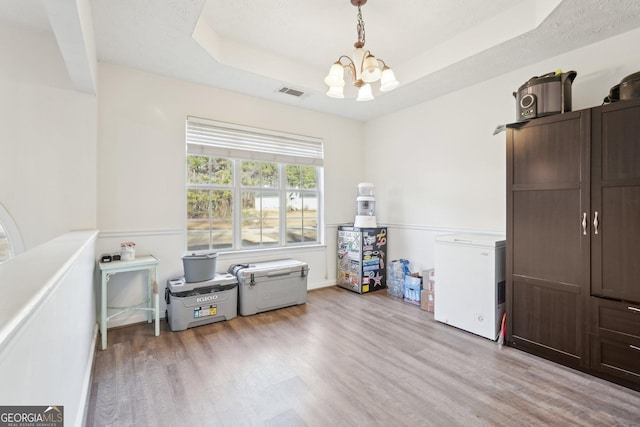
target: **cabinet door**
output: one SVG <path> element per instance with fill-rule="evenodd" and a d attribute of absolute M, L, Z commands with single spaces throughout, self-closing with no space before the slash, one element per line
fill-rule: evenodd
<path fill-rule="evenodd" d="M 507 294 L 508 341 L 511 345 L 570 366 L 584 365 L 583 355 L 588 354 L 585 350 L 585 313 L 588 294 L 589 254 L 589 235 L 583 231 L 582 218 L 588 214 L 589 164 L 589 110 L 534 120 L 518 128 L 509 129 L 507 135 Z"/>
<path fill-rule="evenodd" d="M 639 101 L 625 101 L 593 109 L 592 155 L 593 159 L 592 178 L 591 220 L 592 224 L 592 295 L 618 299 L 639 303 L 640 299 L 640 107 Z"/>
<path fill-rule="evenodd" d="M 592 315 L 595 326 L 594 334 L 591 339 L 592 357 L 592 367 L 601 372 L 621 379 L 634 389 L 640 390 L 640 305 L 594 297 L 592 301 Z"/>

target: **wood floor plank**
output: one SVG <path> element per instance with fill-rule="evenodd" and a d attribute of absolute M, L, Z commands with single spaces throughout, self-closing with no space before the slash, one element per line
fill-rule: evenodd
<path fill-rule="evenodd" d="M 151 325 L 141 324 L 109 331 L 109 349 L 96 351 L 87 424 L 91 426 L 126 425 L 174 426 L 179 425 L 232 426 L 457 426 L 570 425 L 579 426 L 640 426 L 640 393 L 556 364 L 509 347 L 500 348 L 494 342 L 434 321 L 433 315 L 387 295 L 384 291 L 361 295 L 334 287 L 309 292 L 306 304 L 172 333 L 164 322 L 160 337 L 154 337 Z"/>

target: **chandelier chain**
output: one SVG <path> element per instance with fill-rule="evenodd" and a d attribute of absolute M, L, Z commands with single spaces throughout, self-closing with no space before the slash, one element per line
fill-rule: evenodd
<path fill-rule="evenodd" d="M 359 5 L 357 6 L 358 10 L 357 18 L 358 22 L 357 24 L 358 42 L 363 44 L 365 44 L 365 28 L 363 19 L 362 17 L 361 8 Z"/>

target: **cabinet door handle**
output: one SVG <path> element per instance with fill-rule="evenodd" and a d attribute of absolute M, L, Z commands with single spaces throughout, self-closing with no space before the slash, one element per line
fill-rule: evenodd
<path fill-rule="evenodd" d="M 629 347 L 635 350 L 636 350 L 640 351 L 640 347 L 632 345 L 629 345 Z"/>
<path fill-rule="evenodd" d="M 598 211 L 595 211 L 593 224 L 594 226 L 594 234 L 598 235 L 598 227 L 599 223 L 598 216 Z"/>
<path fill-rule="evenodd" d="M 587 213 L 583 213 L 582 220 L 581 224 L 583 229 L 583 235 L 587 235 Z"/>
<path fill-rule="evenodd" d="M 632 311 L 639 312 L 640 314 L 640 308 L 636 308 L 636 307 L 629 306 L 628 309 Z"/>

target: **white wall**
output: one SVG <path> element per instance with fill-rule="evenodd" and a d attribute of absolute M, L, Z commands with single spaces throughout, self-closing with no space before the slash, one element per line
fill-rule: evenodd
<path fill-rule="evenodd" d="M 95 251 L 95 231 L 73 267 L 68 266 L 70 253 L 61 252 L 60 240 L 51 240 L 74 229 L 94 229 L 96 225 L 96 199 L 97 100 L 95 96 L 77 92 L 73 89 L 53 34 L 48 31 L 37 31 L 2 23 L 0 27 L 0 186 L 0 204 L 11 218 L 10 234 L 22 255 L 0 265 L 0 285 L 4 303 L 3 314 L 8 315 L 8 307 L 27 316 L 10 342 L 4 342 L 0 354 L 0 369 L 3 382 L 1 401 L 5 404 L 39 405 L 60 404 L 65 406 L 65 419 L 69 425 L 81 425 L 91 372 L 96 315 L 93 304 L 94 290 L 92 286 Z M 14 298 L 18 289 L 23 292 L 29 289 L 30 305 Z M 43 245 L 49 244 L 50 253 L 37 252 Z M 46 285 L 49 295 L 38 291 Z M 46 272 L 55 276 L 40 280 Z"/>
<path fill-rule="evenodd" d="M 373 173 L 367 168 L 364 178 L 376 184 L 378 222 L 389 225 L 389 254 L 391 258 L 406 258 L 412 261 L 416 272 L 433 266 L 433 239 L 438 234 L 463 231 L 506 232 L 506 171 L 505 134 L 492 135 L 496 125 L 515 121 L 515 101 L 511 93 L 531 77 L 558 69 L 578 71 L 572 92 L 574 110 L 600 105 L 611 87 L 619 82 L 623 77 L 640 69 L 640 50 L 631 47 L 640 44 L 640 30 L 635 30 L 590 46 L 499 76 L 491 80 L 369 122 L 365 125 L 366 162 L 384 165 Z M 407 179 L 407 170 L 412 170 L 413 179 Z"/>
<path fill-rule="evenodd" d="M 335 284 L 336 226 L 354 220 L 356 186 L 363 176 L 363 164 L 360 160 L 362 144 L 363 123 L 335 117 L 134 70 L 111 64 L 100 64 L 99 73 L 98 166 L 98 228 L 102 231 L 98 240 L 98 253 L 117 252 L 121 241 L 135 241 L 137 254 L 152 253 L 160 259 L 159 286 L 164 290 L 167 279 L 182 275 L 182 257 L 185 249 L 184 232 L 186 225 L 185 172 L 185 122 L 188 115 L 322 138 L 325 150 L 324 185 L 324 202 L 326 247 L 295 251 L 285 250 L 276 254 L 259 252 L 237 256 L 221 255 L 218 260 L 218 272 L 235 263 L 289 257 L 294 257 L 310 264 L 309 289 Z M 143 298 L 144 274 L 115 275 L 110 282 L 110 306 Z M 145 314 L 133 313 L 131 317 L 123 316 L 112 320 L 111 326 L 140 320 Z"/>
<path fill-rule="evenodd" d="M 93 282 L 94 278 L 96 230 L 67 233 L 29 250 L 2 264 L 0 271 L 0 283 L 14 285 L 4 289 L 0 305 L 0 374 L 3 384 L 0 388 L 0 402 L 4 405 L 63 405 L 65 426 L 83 426 L 84 411 L 89 395 L 95 340 L 97 336 L 96 313 L 92 306 L 95 296 Z"/>
<path fill-rule="evenodd" d="M 25 249 L 34 247 L 72 229 L 90 229 L 96 227 L 96 154 L 97 104 L 96 97 L 73 90 L 53 34 L 49 32 L 34 31 L 2 24 L 0 30 L 0 118 L 0 202 L 12 217 L 21 233 Z"/>

